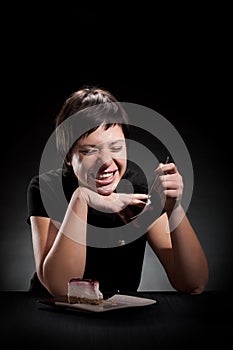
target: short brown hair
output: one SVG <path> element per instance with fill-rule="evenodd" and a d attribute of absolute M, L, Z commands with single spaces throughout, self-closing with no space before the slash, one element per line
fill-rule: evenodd
<path fill-rule="evenodd" d="M 121 104 L 117 100 L 109 91 L 98 87 L 84 87 L 79 90 L 72 93 L 70 97 L 66 100 L 56 118 L 56 142 L 58 150 L 64 159 L 66 165 L 71 159 L 73 149 L 76 142 L 81 138 L 95 131 L 100 125 L 104 124 L 107 130 L 110 126 L 120 125 L 123 131 L 125 138 L 129 137 L 128 119 L 125 111 Z"/>

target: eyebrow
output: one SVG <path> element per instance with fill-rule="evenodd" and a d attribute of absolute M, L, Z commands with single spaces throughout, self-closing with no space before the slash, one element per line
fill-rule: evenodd
<path fill-rule="evenodd" d="M 93 148 L 106 143 L 103 143 L 105 142 L 98 144 L 86 144 L 78 145 L 79 148 L 88 147 L 93 147 Z M 112 140 L 109 144 L 109 145 L 113 145 L 119 142 L 125 142 L 125 140 L 123 139 L 118 139 L 113 141 Z"/>

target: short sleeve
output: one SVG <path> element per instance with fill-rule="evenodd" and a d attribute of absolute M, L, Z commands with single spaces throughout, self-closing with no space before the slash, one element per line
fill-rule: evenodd
<path fill-rule="evenodd" d="M 30 216 L 43 216 L 48 217 L 48 214 L 47 214 L 42 202 L 39 185 L 39 178 L 40 177 L 36 176 L 31 179 L 31 180 L 28 186 L 27 191 L 27 211 L 28 209 L 27 221 L 30 225 Z"/>
<path fill-rule="evenodd" d="M 64 192 L 62 184 L 62 173 L 59 171 L 50 171 L 50 172 L 39 175 L 32 178 L 28 186 L 27 193 L 27 211 L 28 209 L 27 221 L 30 225 L 30 216 L 37 216 L 48 217 L 58 222 L 62 222 L 68 205 L 67 199 Z"/>
<path fill-rule="evenodd" d="M 27 191 L 27 213 L 28 211 L 27 219 L 27 223 L 30 224 L 30 216 L 37 216 L 48 217 L 48 215 L 44 207 L 41 196 L 39 184 L 39 176 L 34 176 L 31 180 L 28 186 Z"/>

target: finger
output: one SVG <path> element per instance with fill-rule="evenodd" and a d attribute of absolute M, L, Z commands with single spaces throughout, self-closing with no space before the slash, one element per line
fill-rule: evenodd
<path fill-rule="evenodd" d="M 130 200 L 129 204 L 135 205 L 139 204 L 139 205 L 144 203 L 145 204 L 149 197 L 149 195 L 147 194 L 132 194 L 127 196 L 130 196 Z"/>
<path fill-rule="evenodd" d="M 133 205 L 137 206 L 142 208 L 146 206 L 146 202 L 144 201 L 138 200 L 134 200 L 132 204 Z"/>
<path fill-rule="evenodd" d="M 133 198 L 129 204 L 132 205 L 140 207 L 144 207 L 145 206 L 148 199 L 148 195 L 146 200 L 142 200 L 135 198 Z"/>
<path fill-rule="evenodd" d="M 180 183 L 176 182 L 178 181 L 173 181 L 166 180 L 162 181 L 161 180 L 161 185 L 163 188 L 172 189 L 180 188 Z"/>
<path fill-rule="evenodd" d="M 145 200 L 149 199 L 148 198 L 148 194 L 141 194 L 135 193 L 137 194 L 132 194 L 132 199 Z"/>
<path fill-rule="evenodd" d="M 162 175 L 159 177 L 160 182 L 165 182 L 163 181 L 170 182 L 171 182 L 179 184 L 179 183 L 183 181 L 182 180 L 181 176 L 177 173 L 171 173 L 173 174 L 166 173 L 168 174 Z"/>
<path fill-rule="evenodd" d="M 177 169 L 175 164 L 171 162 L 171 163 L 166 164 L 162 163 L 161 162 L 157 168 L 156 167 L 155 173 L 159 175 L 165 173 L 173 173 L 177 172 Z"/>

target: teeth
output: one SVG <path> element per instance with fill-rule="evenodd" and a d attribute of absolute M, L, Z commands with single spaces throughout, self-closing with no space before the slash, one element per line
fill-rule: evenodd
<path fill-rule="evenodd" d="M 101 180 L 102 179 L 108 178 L 112 176 L 113 176 L 113 172 L 109 173 L 99 174 L 97 178 Z"/>

